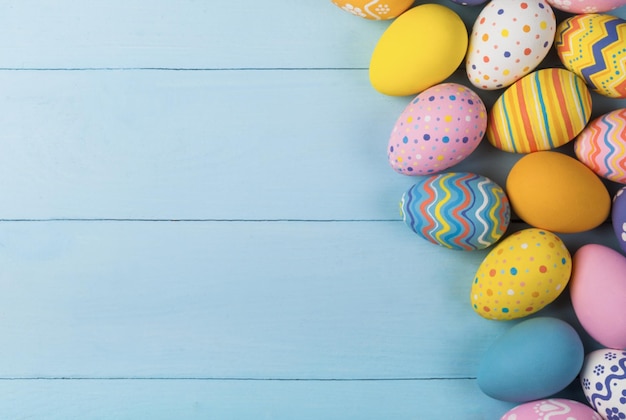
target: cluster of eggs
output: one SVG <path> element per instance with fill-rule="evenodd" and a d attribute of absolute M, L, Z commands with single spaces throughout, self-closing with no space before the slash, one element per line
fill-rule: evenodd
<path fill-rule="evenodd" d="M 484 318 L 503 321 L 524 318 L 545 308 L 568 287 L 574 311 L 584 330 L 604 348 L 585 355 L 580 335 L 565 321 L 550 317 L 531 317 L 516 324 L 490 346 L 478 367 L 477 381 L 482 391 L 493 398 L 520 403 L 501 419 L 626 419 L 626 256 L 626 185 L 611 197 L 604 181 L 626 184 L 626 109 L 616 109 L 592 120 L 592 93 L 611 98 L 626 99 L 626 21 L 606 13 L 626 4 L 626 0 L 449 0 L 464 6 L 483 6 L 469 34 L 462 19 L 450 8 L 437 4 L 419 4 L 406 0 L 332 0 L 335 5 L 366 19 L 394 19 L 380 38 L 371 56 L 369 75 L 372 86 L 383 95 L 413 96 L 391 130 L 387 151 L 389 163 L 397 173 L 415 177 L 416 183 L 401 196 L 400 209 L 404 221 L 416 234 L 437 245 L 456 250 L 490 249 L 473 276 L 469 301 L 474 311 Z M 476 173 L 448 171 L 473 153 L 484 138 L 498 150 L 522 155 L 509 171 L 504 188 L 487 177 Z M 586 232 L 610 220 L 621 252 L 600 244 L 585 244 L 572 255 L 558 234 Z M 578 376 L 588 404 L 552 397 L 571 383 Z M 489 111 L 475 90 L 501 90 L 500 95 Z M 445 81 L 464 63 L 469 86 Z M 512 213 L 530 226 L 505 237 Z M 554 47 L 562 66 L 538 68 Z M 553 150 L 573 141 L 575 157 Z M 558 23 L 553 8 L 571 14 Z"/>

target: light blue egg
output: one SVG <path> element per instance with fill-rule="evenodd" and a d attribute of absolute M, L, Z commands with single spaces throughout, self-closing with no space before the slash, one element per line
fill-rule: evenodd
<path fill-rule="evenodd" d="M 577 332 L 566 322 L 556 318 L 538 317 L 523 321 L 514 326 L 495 341 L 486 351 L 479 366 L 477 382 L 483 392 L 493 398 L 500 400 L 514 402 L 525 402 L 548 397 L 564 389 L 574 380 L 581 370 L 584 358 L 583 345 Z"/>

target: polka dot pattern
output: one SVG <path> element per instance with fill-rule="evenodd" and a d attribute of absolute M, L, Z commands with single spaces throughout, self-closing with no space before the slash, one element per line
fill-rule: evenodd
<path fill-rule="evenodd" d="M 432 87 L 422 92 L 412 100 L 399 117 L 392 131 L 388 144 L 388 160 L 395 171 L 407 175 L 430 175 L 444 170 L 462 161 L 474 151 L 484 136 L 487 124 L 487 112 L 484 104 L 478 95 L 470 89 L 462 85 L 454 83 L 443 83 Z"/>
<path fill-rule="evenodd" d="M 492 0 L 481 12 L 473 26 L 466 61 L 466 72 L 471 83 L 476 87 L 487 90 L 493 90 L 508 86 L 535 69 L 548 53 L 553 43 L 556 30 L 556 18 L 551 8 L 545 0 Z"/>
<path fill-rule="evenodd" d="M 549 4 L 555 8 L 566 12 L 578 14 L 589 13 L 598 13 L 610 11 L 626 4 L 626 0 L 547 0 Z"/>
<path fill-rule="evenodd" d="M 556 299 L 565 288 L 569 280 L 572 266 L 570 253 L 559 237 L 550 232 L 534 228 L 529 228 L 515 233 L 496 245 L 481 264 L 476 274 L 472 285 L 470 298 L 473 309 L 482 316 L 489 319 L 504 320 L 516 319 L 535 313 Z"/>

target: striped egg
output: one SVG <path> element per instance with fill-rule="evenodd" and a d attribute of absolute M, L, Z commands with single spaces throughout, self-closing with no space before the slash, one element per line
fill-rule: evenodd
<path fill-rule="evenodd" d="M 576 157 L 598 175 L 609 180 L 626 184 L 626 108 L 621 108 L 607 113 L 593 120 L 578 136 L 574 144 Z"/>
<path fill-rule="evenodd" d="M 553 149 L 563 145 L 574 139 L 583 129 L 590 119 L 592 104 L 591 96 L 582 79 L 568 70 L 557 68 L 548 68 L 533 72 L 511 85 L 497 100 L 489 113 L 486 137 L 493 146 L 504 151 L 518 153 L 527 153 Z"/>
<path fill-rule="evenodd" d="M 418 235 L 431 242 L 455 250 L 474 250 L 486 248 L 498 241 L 507 229 L 510 218 L 509 201 L 503 189 L 489 178 L 477 174 L 464 172 L 452 172 L 428 176 L 418 177 L 419 181 L 406 191 L 402 197 L 400 205 L 403 221 Z"/>
<path fill-rule="evenodd" d="M 626 50 L 626 21 L 614 16 L 603 14 L 583 14 L 569 17 L 559 24 L 554 44 L 559 58 L 565 67 L 583 78 L 590 89 L 597 93 L 608 97 L 621 98 L 626 98 L 626 69 L 624 63 L 624 54 Z"/>

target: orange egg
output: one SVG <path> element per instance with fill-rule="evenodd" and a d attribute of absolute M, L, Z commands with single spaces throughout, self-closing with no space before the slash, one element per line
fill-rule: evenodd
<path fill-rule="evenodd" d="M 610 196 L 605 186 L 596 174 L 579 161 L 562 153 L 550 151 L 542 151 L 524 155 L 511 169 L 506 182 L 506 190 L 514 213 L 527 223 L 535 227 L 559 233 L 572 233 L 581 232 L 595 228 L 607 219 L 611 204 Z"/>
<path fill-rule="evenodd" d="M 413 4 L 414 0 L 332 0 L 332 3 L 344 10 L 350 13 L 363 18 L 373 20 L 383 20 L 395 18 L 404 12 Z"/>

